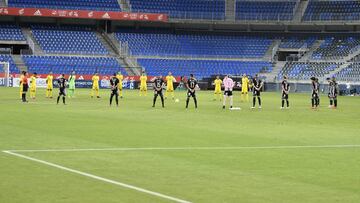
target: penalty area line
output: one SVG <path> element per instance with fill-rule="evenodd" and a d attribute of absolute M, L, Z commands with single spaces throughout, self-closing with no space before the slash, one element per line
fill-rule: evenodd
<path fill-rule="evenodd" d="M 17 153 L 11 151 L 6 150 L 1 152 L 18 157 L 35 162 L 39 163 L 59 169 L 65 171 L 73 173 L 90 178 L 100 181 L 123 187 L 129 189 L 148 194 L 154 196 L 180 203 L 192 203 L 189 201 L 183 200 L 178 198 L 152 191 L 142 188 L 124 183 L 105 178 L 88 173 L 73 169 L 63 166 L 49 162 L 31 157 Z"/>
<path fill-rule="evenodd" d="M 360 144 L 355 144 L 353 145 L 306 145 L 272 146 L 250 146 L 228 147 L 158 147 L 126 148 L 86 148 L 80 149 L 82 148 L 76 149 L 77 148 L 71 149 L 36 149 L 14 150 L 7 150 L 2 152 L 36 152 L 80 152 L 85 151 L 83 152 L 90 151 L 157 151 L 155 150 L 162 151 L 183 151 L 190 150 L 188 151 L 195 150 L 233 150 L 256 149 L 305 149 L 328 148 L 360 148 Z"/>

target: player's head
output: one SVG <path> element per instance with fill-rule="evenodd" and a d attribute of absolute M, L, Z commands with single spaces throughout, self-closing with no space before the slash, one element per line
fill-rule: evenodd
<path fill-rule="evenodd" d="M 244 72 L 243 77 L 246 77 L 246 74 Z"/>
<path fill-rule="evenodd" d="M 331 78 L 329 77 L 325 79 L 329 82 L 331 82 Z"/>
<path fill-rule="evenodd" d="M 218 75 L 217 74 L 216 79 L 220 79 L 220 76 Z"/>
<path fill-rule="evenodd" d="M 114 73 L 113 76 L 116 76 L 118 74 Z"/>
<path fill-rule="evenodd" d="M 314 81 L 313 82 L 317 79 L 314 77 L 309 78 L 312 80 L 310 81 Z"/>
<path fill-rule="evenodd" d="M 116 74 L 121 75 L 121 71 L 117 71 L 119 72 Z"/>
<path fill-rule="evenodd" d="M 258 79 L 258 73 L 257 75 L 256 73 L 254 78 L 257 79 Z"/>
<path fill-rule="evenodd" d="M 335 83 L 336 79 L 334 75 L 332 78 L 332 82 L 333 80 Z"/>
<path fill-rule="evenodd" d="M 288 78 L 285 74 L 283 77 L 284 80 L 287 80 Z"/>
<path fill-rule="evenodd" d="M 73 72 L 70 74 L 75 75 L 75 71 L 71 71 Z"/>
<path fill-rule="evenodd" d="M 37 73 L 35 72 L 32 74 L 35 76 L 37 76 Z"/>
<path fill-rule="evenodd" d="M 96 77 L 98 74 L 98 72 L 95 72 Z"/>
<path fill-rule="evenodd" d="M 164 77 L 161 75 L 158 76 L 159 80 L 160 79 Z"/>
<path fill-rule="evenodd" d="M 60 77 L 63 78 L 66 76 L 63 74 L 62 73 Z"/>
<path fill-rule="evenodd" d="M 172 72 L 169 72 L 168 75 L 171 76 L 172 74 Z"/>
<path fill-rule="evenodd" d="M 27 73 L 28 72 L 24 71 L 22 72 L 25 77 L 27 74 Z"/>
<path fill-rule="evenodd" d="M 145 71 L 143 69 L 142 74 L 143 75 L 145 75 Z"/>
<path fill-rule="evenodd" d="M 52 72 L 51 70 L 49 73 L 50 75 L 54 73 Z"/>
<path fill-rule="evenodd" d="M 194 77 L 194 75 L 192 74 L 190 74 L 190 78 L 193 79 Z"/>

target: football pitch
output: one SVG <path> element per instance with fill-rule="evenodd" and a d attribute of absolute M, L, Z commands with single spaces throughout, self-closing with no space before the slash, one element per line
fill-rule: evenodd
<path fill-rule="evenodd" d="M 223 110 L 221 102 L 213 101 L 213 93 L 209 91 L 198 91 L 199 108 L 195 110 L 191 100 L 189 109 L 185 109 L 185 92 L 176 92 L 176 97 L 180 99 L 179 104 L 170 99 L 166 100 L 166 108 L 162 110 L 159 98 L 156 108 L 152 108 L 152 92 L 149 90 L 147 97 L 139 97 L 138 91 L 125 91 L 119 108 L 108 106 L 109 90 L 101 90 L 101 99 L 90 98 L 88 89 L 76 89 L 75 98 L 67 99 L 67 105 L 56 105 L 55 99 L 45 99 L 45 89 L 38 89 L 37 99 L 25 104 L 20 102 L 18 88 L 0 88 L 0 203 L 55 203 L 162 202 L 200 202 L 204 203 L 235 202 L 300 202 L 360 202 L 360 97 L 339 97 L 339 109 L 328 109 L 328 98 L 322 94 L 320 110 L 310 109 L 310 94 L 290 94 L 290 109 L 280 110 L 280 93 L 262 93 L 263 109 L 250 109 L 250 103 L 240 103 L 240 92 L 235 92 L 235 106 L 243 108 L 238 111 Z M 56 88 L 54 96 L 59 92 Z"/>

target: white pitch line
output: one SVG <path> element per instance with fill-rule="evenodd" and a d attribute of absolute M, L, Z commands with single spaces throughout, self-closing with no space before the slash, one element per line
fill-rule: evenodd
<path fill-rule="evenodd" d="M 131 185 L 124 183 L 105 178 L 88 173 L 73 169 L 56 164 L 38 159 L 27 156 L 10 151 L 2 151 L 5 153 L 25 159 L 40 163 L 46 165 L 77 174 L 101 181 L 120 186 L 126 188 L 158 197 L 180 203 L 191 203 L 191 202 L 173 197 L 156 192 L 145 189 Z"/>
<path fill-rule="evenodd" d="M 180 150 L 178 151 L 183 150 L 183 151 L 190 150 L 231 150 L 254 149 L 286 149 L 317 148 L 360 148 L 360 143 L 359 145 L 355 144 L 356 145 L 304 145 L 282 146 L 250 146 L 228 147 L 163 147 L 156 147 L 134 148 L 93 148 L 85 149 L 87 148 L 81 149 L 37 149 L 31 150 L 33 149 L 25 150 L 5 150 L 8 152 L 71 152 L 92 151 L 153 151 L 157 150 L 162 151 L 160 150 L 168 151 L 175 150 L 173 151 Z"/>

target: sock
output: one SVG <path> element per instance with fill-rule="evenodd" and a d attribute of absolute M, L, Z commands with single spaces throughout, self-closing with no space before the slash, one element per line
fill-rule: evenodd
<path fill-rule="evenodd" d="M 123 93 L 121 89 L 120 91 L 119 89 L 120 97 L 123 97 Z"/>
<path fill-rule="evenodd" d="M 157 99 L 157 95 L 154 95 L 153 101 L 153 105 L 155 108 L 155 104 Z"/>
<path fill-rule="evenodd" d="M 188 106 L 190 98 L 188 97 L 186 101 L 186 108 L 188 108 Z"/>
<path fill-rule="evenodd" d="M 258 99 L 259 106 L 261 106 L 261 98 L 259 96 Z"/>
<path fill-rule="evenodd" d="M 172 95 L 173 100 L 175 97 L 174 91 L 172 91 L 171 93 Z"/>
<path fill-rule="evenodd" d="M 256 99 L 256 97 L 253 97 L 253 107 L 255 107 Z"/>
<path fill-rule="evenodd" d="M 230 99 L 230 108 L 232 108 L 233 104 L 233 96 L 231 96 Z"/>
<path fill-rule="evenodd" d="M 289 102 L 290 101 L 286 100 L 287 107 L 289 107 Z"/>
<path fill-rule="evenodd" d="M 333 100 L 331 98 L 330 100 L 330 106 L 334 105 L 333 104 Z"/>
<path fill-rule="evenodd" d="M 337 107 L 337 99 L 334 99 L 334 106 Z"/>
<path fill-rule="evenodd" d="M 117 107 L 119 105 L 119 101 L 118 96 L 117 94 L 115 98 L 116 102 Z"/>
<path fill-rule="evenodd" d="M 57 98 L 57 105 L 59 103 L 60 97 L 59 95 Z"/>
<path fill-rule="evenodd" d="M 115 95 L 111 94 L 110 99 L 110 107 L 112 104 L 113 96 Z"/>
<path fill-rule="evenodd" d="M 284 105 L 285 101 L 283 99 L 282 101 L 282 107 L 284 107 Z"/>
<path fill-rule="evenodd" d="M 63 101 L 63 104 L 65 104 L 65 96 L 62 97 Z"/>
<path fill-rule="evenodd" d="M 246 92 L 246 102 L 250 101 L 249 100 L 249 96 Z"/>
<path fill-rule="evenodd" d="M 99 90 L 96 90 L 96 96 L 99 97 Z"/>
<path fill-rule="evenodd" d="M 197 98 L 195 96 L 194 99 L 195 108 L 197 108 Z"/>
<path fill-rule="evenodd" d="M 312 107 L 314 107 L 315 103 L 315 99 L 313 98 L 311 99 Z"/>
<path fill-rule="evenodd" d="M 25 102 L 26 102 L 26 94 L 24 93 L 22 93 L 22 101 Z"/>
<path fill-rule="evenodd" d="M 164 107 L 164 98 L 161 94 L 160 98 L 161 96 L 162 107 Z"/>

